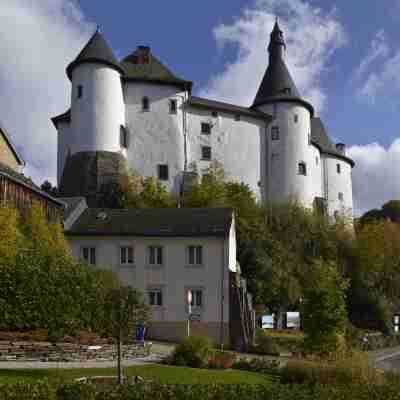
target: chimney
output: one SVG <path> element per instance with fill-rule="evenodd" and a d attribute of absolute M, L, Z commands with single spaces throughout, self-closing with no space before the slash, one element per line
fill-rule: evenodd
<path fill-rule="evenodd" d="M 138 46 L 136 53 L 137 55 L 137 64 L 141 65 L 148 64 L 149 64 L 150 60 L 150 47 L 146 46 Z"/>
<path fill-rule="evenodd" d="M 343 143 L 337 143 L 336 146 L 336 150 L 342 154 L 345 155 L 346 153 L 346 145 Z"/>

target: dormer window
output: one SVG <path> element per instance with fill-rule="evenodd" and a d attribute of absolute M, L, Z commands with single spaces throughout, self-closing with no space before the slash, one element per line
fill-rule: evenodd
<path fill-rule="evenodd" d="M 340 174 L 341 172 L 341 165 L 339 164 L 336 165 L 337 173 Z"/>
<path fill-rule="evenodd" d="M 307 167 L 305 162 L 300 162 L 298 165 L 298 173 L 299 175 L 303 175 L 306 176 L 307 174 Z"/>
<path fill-rule="evenodd" d="M 82 98 L 83 96 L 83 87 L 82 85 L 78 85 L 77 90 L 77 96 L 78 98 Z"/>
<path fill-rule="evenodd" d="M 207 135 L 211 134 L 211 125 L 212 124 L 208 123 L 203 122 L 202 124 L 201 122 L 201 133 L 203 134 L 207 134 Z"/>
<path fill-rule="evenodd" d="M 274 140 L 279 140 L 280 138 L 279 127 L 272 127 L 271 130 L 271 140 L 276 141 Z"/>
<path fill-rule="evenodd" d="M 217 118 L 218 116 L 218 112 L 216 111 L 212 111 L 212 117 Z"/>
<path fill-rule="evenodd" d="M 283 91 L 284 94 L 290 95 L 291 93 L 291 89 L 289 88 L 284 88 Z"/>
<path fill-rule="evenodd" d="M 142 98 L 142 111 L 149 111 L 150 109 L 150 103 L 149 98 L 145 96 L 145 97 Z"/>

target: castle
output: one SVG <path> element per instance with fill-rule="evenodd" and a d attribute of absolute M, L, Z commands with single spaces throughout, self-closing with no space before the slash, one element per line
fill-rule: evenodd
<path fill-rule="evenodd" d="M 127 166 L 142 176 L 155 176 L 178 198 L 190 183 L 206 174 L 213 161 L 218 161 L 230 179 L 247 183 L 259 199 L 264 202 L 298 201 L 307 207 L 316 207 L 331 216 L 345 215 L 353 217 L 352 182 L 351 173 L 354 163 L 346 154 L 345 144 L 332 144 L 320 118 L 316 117 L 313 106 L 301 97 L 285 63 L 286 43 L 277 21 L 270 37 L 268 67 L 252 105 L 248 108 L 192 96 L 192 82 L 177 77 L 154 56 L 149 47 L 139 46 L 136 51 L 119 62 L 98 30 L 78 56 L 67 68 L 67 74 L 72 84 L 71 107 L 67 112 L 52 119 L 58 131 L 58 185 L 63 196 L 86 196 L 90 205 L 102 183 L 118 178 Z"/>

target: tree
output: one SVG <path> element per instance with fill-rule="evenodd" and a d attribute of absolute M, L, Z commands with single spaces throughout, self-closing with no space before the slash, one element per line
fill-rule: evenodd
<path fill-rule="evenodd" d="M 58 190 L 56 186 L 53 187 L 51 183 L 47 180 L 45 180 L 41 186 L 41 190 L 45 192 L 54 197 L 57 197 L 58 193 Z"/>
<path fill-rule="evenodd" d="M 304 289 L 301 307 L 302 323 L 305 335 L 305 349 L 311 352 L 327 356 L 345 350 L 345 327 L 347 319 L 347 315 L 345 298 L 348 285 L 348 281 L 342 278 L 337 269 L 337 266 L 332 262 L 327 263 L 320 259 L 313 262 L 309 279 L 308 286 Z"/>
<path fill-rule="evenodd" d="M 108 294 L 106 300 L 106 317 L 104 321 L 105 325 L 116 340 L 117 346 L 118 381 L 119 385 L 123 383 L 122 363 L 122 344 L 128 337 L 132 337 L 135 327 L 140 323 L 144 323 L 148 317 L 148 308 L 143 302 L 140 293 L 134 289 L 128 286 L 123 286 L 116 289 L 111 289 Z"/>

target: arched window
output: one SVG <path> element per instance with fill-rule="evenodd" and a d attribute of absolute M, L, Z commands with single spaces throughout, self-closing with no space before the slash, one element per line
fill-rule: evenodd
<path fill-rule="evenodd" d="M 142 111 L 149 111 L 150 109 L 150 102 L 148 97 L 146 96 L 142 98 Z"/>
<path fill-rule="evenodd" d="M 303 162 L 299 162 L 298 167 L 298 173 L 299 175 L 303 175 L 306 176 L 307 174 L 307 170 L 306 163 L 302 161 Z"/>

